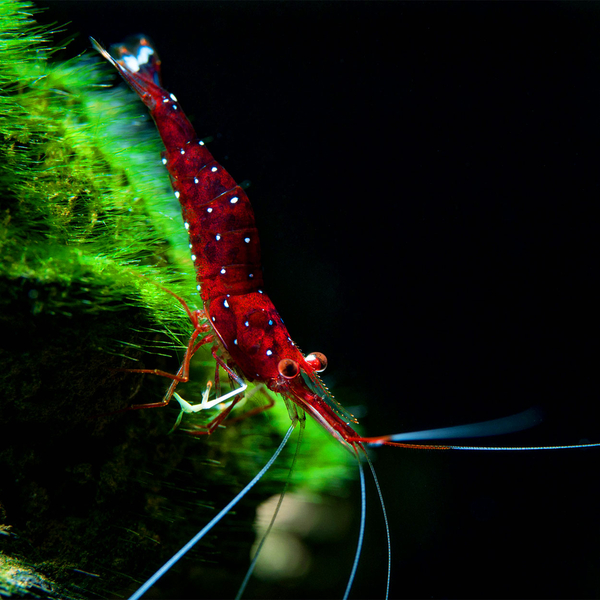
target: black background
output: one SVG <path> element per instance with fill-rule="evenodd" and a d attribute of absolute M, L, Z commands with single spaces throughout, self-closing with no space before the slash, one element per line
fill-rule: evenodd
<path fill-rule="evenodd" d="M 165 87 L 176 95 L 201 136 L 216 136 L 210 149 L 238 181 L 247 179 L 261 237 L 266 287 L 296 342 L 305 351 L 324 351 L 330 362 L 327 382 L 344 405 L 364 405 L 368 413 L 361 421 L 369 435 L 458 424 L 508 415 L 538 404 L 547 412 L 546 422 L 535 430 L 483 443 L 534 445 L 600 441 L 597 420 L 597 294 L 600 103 L 600 5 L 593 3 L 425 3 L 80 2 L 38 2 L 49 8 L 39 21 L 66 23 L 66 32 L 80 34 L 61 57 L 73 56 L 89 47 L 88 34 L 107 46 L 139 31 L 150 35 L 161 54 Z M 383 448 L 376 452 L 376 466 L 388 507 L 393 543 L 392 597 L 597 597 L 600 593 L 598 450 L 504 453 L 426 453 Z M 385 583 L 386 551 L 380 512 L 370 486 L 366 543 L 352 597 L 382 597 Z M 356 532 L 343 541 L 344 560 L 330 564 L 326 579 L 308 578 L 289 587 L 249 588 L 247 596 L 341 597 Z"/>

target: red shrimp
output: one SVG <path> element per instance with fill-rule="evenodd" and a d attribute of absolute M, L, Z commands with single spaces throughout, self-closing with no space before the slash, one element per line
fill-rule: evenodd
<path fill-rule="evenodd" d="M 328 365 L 325 356 L 317 352 L 304 356 L 295 345 L 271 300 L 265 292 L 260 262 L 260 245 L 252 208 L 245 192 L 213 157 L 198 137 L 175 97 L 161 87 L 159 57 L 146 36 L 139 35 L 111 48 L 111 55 L 92 38 L 93 45 L 119 72 L 149 109 L 166 148 L 162 159 L 170 174 L 175 195 L 181 203 L 184 225 L 189 234 L 191 251 L 204 308 L 192 312 L 183 300 L 167 290 L 183 304 L 194 327 L 181 367 L 176 375 L 157 370 L 133 369 L 129 371 L 162 375 L 174 380 L 161 403 L 134 405 L 133 409 L 167 405 L 174 395 L 182 407 L 177 425 L 183 413 L 207 409 L 232 398 L 231 404 L 202 429 L 186 430 L 197 435 L 210 434 L 227 416 L 247 387 L 246 382 L 256 382 L 283 396 L 293 423 L 280 447 L 259 474 L 200 532 L 131 597 L 138 598 L 223 517 L 260 478 L 278 455 L 296 423 L 303 425 L 305 412 L 309 414 L 332 435 L 359 458 L 363 456 L 368 461 L 365 445 L 387 445 L 414 448 L 447 449 L 528 450 L 542 447 L 482 447 L 406 443 L 410 440 L 460 438 L 513 432 L 533 426 L 541 419 L 534 409 L 514 416 L 478 424 L 413 433 L 371 437 L 362 437 L 351 427 L 357 420 L 337 403 L 318 375 Z M 220 365 L 239 387 L 219 397 L 208 402 L 208 389 L 199 405 L 191 405 L 174 392 L 177 384 L 188 380 L 190 358 L 205 343 L 215 343 L 212 352 L 217 363 L 216 382 Z M 345 596 L 349 593 L 360 553 L 360 542 Z M 595 447 L 600 444 L 579 444 L 571 446 L 551 446 L 544 449 Z M 364 480 L 361 466 L 361 483 L 363 487 L 363 513 L 360 541 L 364 527 Z M 384 512 L 383 500 L 372 465 L 369 461 Z M 390 556 L 388 531 L 388 590 Z M 248 414 L 271 407 L 271 403 Z"/>
<path fill-rule="evenodd" d="M 333 397 L 318 375 L 328 365 L 325 356 L 317 352 L 304 356 L 295 345 L 271 300 L 265 292 L 260 261 L 260 244 L 252 208 L 245 192 L 213 157 L 196 133 L 174 97 L 160 86 L 160 60 L 145 36 L 137 36 L 126 43 L 110 47 L 112 55 L 95 43 L 96 49 L 113 64 L 150 110 L 166 148 L 162 159 L 170 174 L 175 195 L 182 205 L 184 225 L 189 234 L 191 251 L 204 310 L 191 312 L 182 300 L 194 327 L 180 371 L 175 375 L 153 370 L 129 370 L 164 375 L 175 380 L 160 405 L 166 405 L 173 395 L 176 383 L 188 380 L 189 360 L 202 344 L 215 342 L 213 353 L 217 361 L 239 384 L 238 390 L 197 407 L 209 408 L 237 394 L 233 403 L 198 434 L 210 433 L 223 420 L 246 387 L 245 381 L 262 383 L 313 416 L 321 425 L 342 443 L 355 452 L 363 440 L 349 424 L 358 422 Z M 193 411 L 193 406 L 182 402 L 185 411 Z M 136 405 L 141 408 L 155 405 Z M 203 316 L 208 322 L 200 323 Z"/>

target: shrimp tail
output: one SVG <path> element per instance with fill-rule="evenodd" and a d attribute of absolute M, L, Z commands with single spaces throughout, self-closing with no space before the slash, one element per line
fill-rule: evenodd
<path fill-rule="evenodd" d="M 94 38 L 90 37 L 90 41 L 96 50 L 108 61 L 114 66 L 125 80 L 151 110 L 155 108 L 157 92 L 162 88 L 162 81 L 160 68 L 161 62 L 156 51 L 147 36 L 140 34 L 128 37 L 123 43 L 111 45 L 108 51 L 99 44 Z"/>

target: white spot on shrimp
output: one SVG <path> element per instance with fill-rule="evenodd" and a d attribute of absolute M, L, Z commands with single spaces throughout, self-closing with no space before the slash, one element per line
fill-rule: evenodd
<path fill-rule="evenodd" d="M 199 145 L 201 146 L 205 145 L 203 141 L 204 140 L 199 140 Z"/>
<path fill-rule="evenodd" d="M 168 97 L 163 97 L 163 103 L 168 103 L 170 101 Z"/>
<path fill-rule="evenodd" d="M 262 294 L 264 292 L 260 289 L 256 290 L 259 291 L 257 292 Z"/>
<path fill-rule="evenodd" d="M 185 150 L 182 148 L 180 151 L 181 156 L 182 155 L 185 155 Z"/>
<path fill-rule="evenodd" d="M 196 287 L 198 292 L 199 290 L 200 292 L 201 288 L 200 283 L 199 285 L 198 283 Z"/>
<path fill-rule="evenodd" d="M 245 243 L 249 243 L 250 242 L 250 238 L 249 237 L 245 237 L 247 238 L 244 238 Z"/>
<path fill-rule="evenodd" d="M 239 199 L 237 196 L 230 198 L 230 203 L 233 204 L 237 203 Z"/>
<path fill-rule="evenodd" d="M 273 320 L 271 319 L 269 319 L 268 323 L 269 325 L 273 325 Z"/>
<path fill-rule="evenodd" d="M 163 157 L 162 160 L 163 165 L 166 165 L 167 163 L 167 159 Z"/>
<path fill-rule="evenodd" d="M 234 345 L 238 345 L 238 343 L 237 339 L 234 339 Z"/>
<path fill-rule="evenodd" d="M 249 273 L 249 278 L 253 278 L 253 273 Z"/>
<path fill-rule="evenodd" d="M 214 166 L 211 168 L 211 172 L 215 172 L 219 169 L 215 166 Z"/>
<path fill-rule="evenodd" d="M 271 356 L 273 353 L 271 349 L 269 349 L 266 351 L 266 355 L 268 356 Z"/>
<path fill-rule="evenodd" d="M 192 248 L 193 247 L 191 243 L 188 245 L 191 250 Z"/>
<path fill-rule="evenodd" d="M 197 184 L 199 183 L 199 181 L 197 177 L 194 178 L 194 183 Z"/>
<path fill-rule="evenodd" d="M 173 104 L 172 106 L 174 110 L 177 110 L 178 106 L 177 108 L 177 105 Z"/>
<path fill-rule="evenodd" d="M 217 319 L 213 316 L 212 315 L 211 319 L 214 323 L 216 320 Z"/>
<path fill-rule="evenodd" d="M 225 308 L 229 308 L 229 304 L 227 300 L 226 299 L 223 301 L 223 305 Z"/>
<path fill-rule="evenodd" d="M 180 193 L 179 191 L 175 191 L 175 193 L 174 194 L 177 199 L 181 198 L 180 197 Z"/>
<path fill-rule="evenodd" d="M 222 268 L 221 268 L 220 272 L 221 274 L 225 274 L 226 273 L 226 269 L 224 267 Z"/>
<path fill-rule="evenodd" d="M 125 63 L 127 69 L 135 73 L 139 71 L 139 65 L 138 60 L 134 57 L 130 55 L 125 55 L 121 58 Z"/>
<path fill-rule="evenodd" d="M 173 101 L 177 101 L 177 99 L 174 94 L 172 94 L 171 92 L 170 97 Z"/>
<path fill-rule="evenodd" d="M 190 226 L 188 222 L 184 222 L 184 226 L 186 230 L 190 230 L 189 229 Z"/>
<path fill-rule="evenodd" d="M 136 57 L 139 64 L 147 64 L 151 55 L 154 54 L 154 50 L 148 46 L 143 46 L 138 49 L 138 53 Z"/>
<path fill-rule="evenodd" d="M 207 212 L 210 213 L 212 213 L 213 210 L 210 206 L 208 209 L 207 207 Z"/>
<path fill-rule="evenodd" d="M 221 240 L 221 236 L 222 235 L 218 234 L 215 237 L 215 238 L 217 241 Z"/>
<path fill-rule="evenodd" d="M 245 320 L 244 324 L 247 328 L 249 326 L 249 322 L 247 320 L 246 322 Z"/>
<path fill-rule="evenodd" d="M 196 260 L 196 255 L 192 254 L 191 256 L 191 260 L 195 262 Z"/>

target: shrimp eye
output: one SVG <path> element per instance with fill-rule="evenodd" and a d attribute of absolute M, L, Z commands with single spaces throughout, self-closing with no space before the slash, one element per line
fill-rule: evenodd
<path fill-rule="evenodd" d="M 278 371 L 284 378 L 289 379 L 293 379 L 298 375 L 300 370 L 297 362 L 291 359 L 282 359 L 278 364 Z"/>
<path fill-rule="evenodd" d="M 323 353 L 317 352 L 313 352 L 306 356 L 305 360 L 309 365 L 315 372 L 321 372 L 325 370 L 327 366 L 328 362 L 326 357 Z"/>

